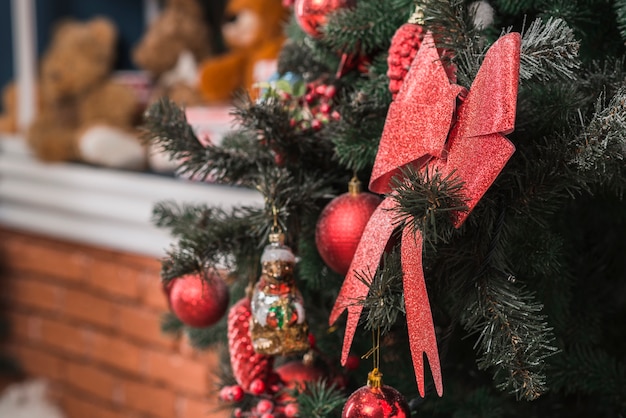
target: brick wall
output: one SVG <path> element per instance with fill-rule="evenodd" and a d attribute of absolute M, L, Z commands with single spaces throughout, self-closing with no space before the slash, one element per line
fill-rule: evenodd
<path fill-rule="evenodd" d="M 42 376 L 52 381 L 52 394 L 69 418 L 177 418 L 228 417 L 228 411 L 217 410 L 213 372 L 217 367 L 215 354 L 192 350 L 184 339 L 160 334 L 160 315 L 168 308 L 159 284 L 159 262 L 153 258 L 127 254 L 23 233 L 0 228 L 0 294 L 8 310 L 2 314 L 10 320 L 12 333 L 7 349 L 22 365 L 30 376 Z"/>

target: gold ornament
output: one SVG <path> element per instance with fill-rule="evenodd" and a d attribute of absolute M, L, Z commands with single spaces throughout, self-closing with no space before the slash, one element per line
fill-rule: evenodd
<path fill-rule="evenodd" d="M 285 355 L 309 350 L 308 329 L 305 314 L 302 295 L 295 285 L 294 275 L 295 257 L 290 248 L 284 245 L 284 234 L 276 232 L 270 235 L 270 244 L 266 246 L 261 258 L 262 273 L 254 289 L 251 301 L 252 312 L 250 334 L 255 352 L 267 355 Z"/>

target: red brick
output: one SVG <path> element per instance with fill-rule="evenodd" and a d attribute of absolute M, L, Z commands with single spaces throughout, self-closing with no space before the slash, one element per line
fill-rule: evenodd
<path fill-rule="evenodd" d="M 231 409 L 217 402 L 217 396 L 201 399 L 190 397 L 184 397 L 182 396 L 177 399 L 176 410 L 176 418 L 196 418 L 200 417 L 207 418 L 226 418 L 231 417 Z"/>
<path fill-rule="evenodd" d="M 117 335 L 93 332 L 91 345 L 91 355 L 93 359 L 103 364 L 117 369 L 126 372 L 138 375 L 142 367 L 143 353 L 141 347 L 119 338 Z"/>
<path fill-rule="evenodd" d="M 100 296 L 96 296 L 90 293 L 84 291 L 73 289 L 66 289 L 64 294 L 63 303 L 63 310 L 64 314 L 73 318 L 106 328 L 113 328 L 117 322 L 117 312 L 115 303 Z"/>
<path fill-rule="evenodd" d="M 55 380 L 60 379 L 63 361 L 58 357 L 46 351 L 42 348 L 31 347 L 23 344 L 9 346 L 8 350 L 24 370 L 27 375 L 42 377 Z"/>
<path fill-rule="evenodd" d="M 135 381 L 125 381 L 123 384 L 124 402 L 127 406 L 140 412 L 151 414 L 158 417 L 166 418 L 170 418 L 174 416 L 175 395 L 170 390 Z"/>
<path fill-rule="evenodd" d="M 209 377 L 210 373 L 205 364 L 179 355 L 166 353 L 151 350 L 146 352 L 146 367 L 145 371 L 148 377 L 157 381 L 166 383 L 171 387 L 188 392 L 201 395 L 206 395 L 209 391 Z"/>
<path fill-rule="evenodd" d="M 91 287 L 110 295 L 130 299 L 137 300 L 141 293 L 141 274 L 138 269 L 129 267 L 118 262 L 113 259 L 94 259 L 90 266 L 89 273 L 89 282 Z"/>
<path fill-rule="evenodd" d="M 88 347 L 89 333 L 87 330 L 58 321 L 42 318 L 41 338 L 44 343 L 52 348 L 77 357 L 82 359 L 87 353 Z"/>
<path fill-rule="evenodd" d="M 165 296 L 159 273 L 155 274 L 144 274 L 142 278 L 144 282 L 144 292 L 142 301 L 145 305 L 160 311 L 167 311 L 169 307 L 166 295 Z"/>
<path fill-rule="evenodd" d="M 58 309 L 60 304 L 60 296 L 62 289 L 57 285 L 35 280 L 28 277 L 21 276 L 21 277 L 8 281 L 8 303 L 50 311 L 54 311 Z"/>
<path fill-rule="evenodd" d="M 2 253 L 2 261 L 5 267 L 11 270 L 26 271 L 36 273 L 47 276 L 53 276 L 67 281 L 78 282 L 82 281 L 85 275 L 85 269 L 89 259 L 79 251 L 70 251 L 66 248 L 55 248 L 48 244 L 44 244 L 33 238 L 23 238 L 16 236 L 9 235 L 9 239 L 3 240 L 0 250 Z"/>
<path fill-rule="evenodd" d="M 176 341 L 170 336 L 166 335 L 161 332 L 161 314 L 140 306 L 128 305 L 120 305 L 117 307 L 119 316 L 118 330 L 123 334 L 146 343 L 172 349 L 176 346 Z"/>
<path fill-rule="evenodd" d="M 10 339 L 18 341 L 36 341 L 40 339 L 41 335 L 41 320 L 31 315 L 13 311 L 11 311 L 5 315 L 10 328 Z"/>
<path fill-rule="evenodd" d="M 63 381 L 68 385 L 98 397 L 109 402 L 115 401 L 115 396 L 118 385 L 117 379 L 110 373 L 100 369 L 96 366 L 92 364 L 84 364 L 72 362 L 68 362 L 63 369 Z"/>
<path fill-rule="evenodd" d="M 125 418 L 128 416 L 123 412 L 116 410 L 114 406 L 108 405 L 105 403 L 95 402 L 92 400 L 86 399 L 79 394 L 66 393 L 62 401 L 63 408 L 64 412 L 68 418 Z"/>

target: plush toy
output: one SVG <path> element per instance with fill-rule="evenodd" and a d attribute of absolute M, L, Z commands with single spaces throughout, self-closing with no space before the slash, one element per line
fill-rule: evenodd
<path fill-rule="evenodd" d="M 205 98 L 210 102 L 224 102 L 230 100 L 234 91 L 240 88 L 245 88 L 254 97 L 253 84 L 259 81 L 263 81 L 263 73 L 271 74 L 272 70 L 262 68 L 276 60 L 284 41 L 283 27 L 288 15 L 288 9 L 284 7 L 281 0 L 228 0 L 225 9 L 225 22 L 222 27 L 224 42 L 229 51 L 223 55 L 205 60 L 200 67 L 200 88 Z"/>
<path fill-rule="evenodd" d="M 15 133 L 18 131 L 17 122 L 17 102 L 16 85 L 13 83 L 9 83 L 4 88 L 2 92 L 2 96 L 3 112 L 0 116 L 0 132 L 7 133 Z"/>
<path fill-rule="evenodd" d="M 117 35 L 116 27 L 107 18 L 95 18 L 87 22 L 68 21 L 58 26 L 54 33 L 49 47 L 42 58 L 37 90 L 39 95 L 40 107 L 34 120 L 27 133 L 27 139 L 36 156 L 45 161 L 79 161 L 112 168 L 141 169 L 145 166 L 146 152 L 134 128 L 139 121 L 141 110 L 138 99 L 131 89 L 113 81 L 112 66 L 115 58 Z"/>
<path fill-rule="evenodd" d="M 199 81 L 198 64 L 208 58 L 212 52 L 211 31 L 204 10 L 201 6 L 199 0 L 168 0 L 165 7 L 157 18 L 150 25 L 133 51 L 133 61 L 137 67 L 148 72 L 153 80 L 155 88 L 150 99 L 151 102 L 165 95 L 178 104 L 190 106 L 201 104 L 203 100 L 198 88 Z"/>
<path fill-rule="evenodd" d="M 4 392 L 0 393 L 0 417 L 15 418 L 64 418 L 65 416 L 57 406 L 51 402 L 47 395 L 48 387 L 48 383 L 43 380 L 32 380 L 21 383 L 16 383 L 8 387 Z"/>

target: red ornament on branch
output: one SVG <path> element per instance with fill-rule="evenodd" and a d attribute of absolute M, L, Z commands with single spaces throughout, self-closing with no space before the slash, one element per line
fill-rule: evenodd
<path fill-rule="evenodd" d="M 364 229 L 372 214 L 381 201 L 380 197 L 371 193 L 361 192 L 360 183 L 356 178 L 349 183 L 349 191 L 333 199 L 324 209 L 320 215 L 316 228 L 316 245 L 321 257 L 328 266 L 336 272 L 345 275 L 348 271 Z"/>
<path fill-rule="evenodd" d="M 250 336 L 250 319 L 252 315 L 250 305 L 250 300 L 247 298 L 243 298 L 232 306 L 229 312 L 228 319 L 228 341 L 231 365 L 234 377 L 239 385 L 245 392 L 257 395 L 264 392 L 273 374 L 273 357 L 255 353 Z M 263 383 L 263 389 L 259 388 Z"/>
<path fill-rule="evenodd" d="M 221 319 L 227 310 L 229 301 L 229 295 L 228 288 L 221 277 L 215 273 L 211 273 L 205 280 L 200 274 L 189 274 L 175 279 L 167 286 L 166 291 L 171 309 L 181 321 L 187 325 L 194 327 L 205 327 L 213 325 Z"/>
<path fill-rule="evenodd" d="M 319 28 L 326 24 L 328 14 L 340 9 L 353 7 L 356 4 L 356 0 L 296 0 L 294 6 L 294 11 L 296 20 L 305 33 L 313 37 L 317 37 L 321 35 Z"/>
<path fill-rule="evenodd" d="M 421 25 L 414 23 L 406 23 L 399 28 L 395 33 L 392 39 L 388 55 L 388 68 L 387 75 L 389 79 L 389 89 L 394 100 L 401 87 L 404 79 L 423 40 L 424 32 Z"/>
<path fill-rule="evenodd" d="M 368 384 L 360 388 L 349 397 L 342 411 L 342 418 L 409 418 L 411 415 L 408 404 L 404 397 L 393 387 L 382 384 L 381 375 L 376 368 L 368 375 Z"/>

